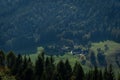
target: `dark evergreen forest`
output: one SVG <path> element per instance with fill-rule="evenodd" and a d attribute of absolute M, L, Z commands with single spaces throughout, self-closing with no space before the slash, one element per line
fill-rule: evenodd
<path fill-rule="evenodd" d="M 103 69 L 101 69 L 96 66 L 95 66 L 88 71 L 84 71 L 80 63 L 78 62 L 76 62 L 73 68 L 71 66 L 68 60 L 67 59 L 64 63 L 61 59 L 57 64 L 54 64 L 54 58 L 52 56 L 48 57 L 45 57 L 44 52 L 40 53 L 34 65 L 33 62 L 32 64 L 30 57 L 25 57 L 27 56 L 22 57 L 19 53 L 19 55 L 15 55 L 12 51 L 10 52 L 6 55 L 5 54 L 3 51 L 0 51 L 0 72 L 5 74 L 6 75 L 11 76 L 8 79 L 4 79 L 4 75 L 0 75 L 0 80 L 120 80 L 120 74 L 115 75 L 114 69 L 113 68 L 111 64 Z M 15 79 L 10 78 L 12 76 Z"/>
<path fill-rule="evenodd" d="M 24 53 L 35 52 L 37 46 L 43 46 L 50 55 L 50 50 L 49 46 L 55 47 L 52 52 L 54 54 L 62 54 L 62 50 L 58 50 L 61 48 L 65 45 L 70 47 L 71 49 L 76 44 L 85 46 L 86 45 L 90 42 L 96 42 L 108 40 L 112 40 L 118 42 L 120 42 L 120 6 L 120 1 L 118 0 L 102 0 L 98 1 L 94 0 L 59 0 L 61 1 L 55 0 L 28 0 L 30 1 L 24 0 L 15 0 L 9 1 L 11 0 L 5 1 L 7 0 L 1 0 L 0 5 L 0 49 L 7 51 L 13 50 L 17 53 Z"/>
<path fill-rule="evenodd" d="M 0 80 L 120 80 L 120 22 L 120 0 L 0 0 L 0 50 L 5 50 L 0 52 Z M 41 46 L 45 51 L 38 55 L 36 60 L 35 58 L 35 64 L 32 60 L 31 56 L 38 48 L 38 53 Z M 77 62 L 73 64 L 75 65 L 71 65 L 70 59 Z M 57 56 L 56 60 L 51 54 Z M 85 69 L 86 66 L 90 68 L 89 70 Z M 59 61 L 56 63 L 57 59 Z M 8 53 L 8 51 L 12 51 Z"/>

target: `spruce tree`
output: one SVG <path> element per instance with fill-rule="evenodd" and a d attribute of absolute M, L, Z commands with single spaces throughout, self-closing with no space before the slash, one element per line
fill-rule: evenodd
<path fill-rule="evenodd" d="M 51 76 L 49 75 L 51 71 L 50 72 L 51 67 L 50 62 L 50 60 L 47 56 L 45 63 L 45 70 L 44 75 L 46 75 L 45 78 L 46 76 L 46 80 L 49 80 Z M 52 75 L 52 74 L 51 73 L 51 75 Z"/>
<path fill-rule="evenodd" d="M 93 79 L 94 80 L 98 80 L 99 76 L 99 72 L 97 66 L 94 67 Z"/>
<path fill-rule="evenodd" d="M 103 75 L 101 70 L 99 70 L 98 76 L 98 80 L 103 80 Z"/>
<path fill-rule="evenodd" d="M 82 66 L 78 63 L 76 61 L 73 71 L 74 80 L 84 80 L 84 75 L 85 77 L 84 72 Z"/>
<path fill-rule="evenodd" d="M 13 74 L 16 75 L 17 80 L 21 80 L 22 78 L 23 69 L 22 71 L 23 67 L 23 60 L 21 55 L 19 54 L 16 60 L 16 63 L 13 69 Z"/>
<path fill-rule="evenodd" d="M 22 80 L 34 80 L 34 73 L 33 69 L 29 67 L 30 68 L 25 69 Z"/>
<path fill-rule="evenodd" d="M 3 51 L 1 49 L 0 54 L 0 66 L 4 67 L 5 65 L 5 55 Z"/>
<path fill-rule="evenodd" d="M 61 60 L 57 65 L 57 71 L 59 76 L 61 76 L 62 80 L 67 80 L 66 77 L 66 73 L 67 73 L 65 65 L 63 61 Z"/>
<path fill-rule="evenodd" d="M 11 68 L 11 74 L 15 76 L 17 80 L 21 80 L 23 77 L 22 78 L 23 68 L 23 63 L 22 56 L 19 54 L 16 59 L 15 61 L 15 65 L 14 63 L 12 70 Z"/>
<path fill-rule="evenodd" d="M 28 64 L 28 60 L 25 54 L 23 61 L 23 72 L 26 68 L 27 70 Z"/>
<path fill-rule="evenodd" d="M 109 68 L 108 69 L 108 80 L 115 80 L 115 78 L 112 65 L 110 64 Z"/>
<path fill-rule="evenodd" d="M 53 70 L 55 70 L 54 60 L 53 56 L 50 56 L 50 61 L 52 69 Z"/>
<path fill-rule="evenodd" d="M 56 71 L 54 71 L 53 75 L 51 80 L 63 80 L 60 74 Z"/>
<path fill-rule="evenodd" d="M 11 51 L 7 54 L 6 59 L 7 63 L 7 67 L 11 69 L 12 70 L 13 69 L 16 62 L 16 55 Z"/>
<path fill-rule="evenodd" d="M 23 57 L 22 74 L 21 75 L 24 80 L 28 78 L 29 79 L 29 78 L 32 78 L 33 79 L 33 76 L 34 76 L 33 74 L 35 73 L 33 72 L 33 66 L 32 66 L 32 63 L 30 57 L 29 58 L 26 57 L 26 55 L 24 56 L 24 58 Z M 30 76 L 31 74 L 32 76 Z M 30 76 L 30 77 L 29 76 Z"/>
<path fill-rule="evenodd" d="M 66 75 L 66 80 L 70 80 L 70 79 L 72 75 L 72 69 L 68 59 L 67 59 L 65 63 L 66 71 L 67 72 Z"/>
<path fill-rule="evenodd" d="M 105 67 L 103 76 L 104 80 L 108 80 L 108 72 L 107 67 Z"/>
<path fill-rule="evenodd" d="M 40 80 L 42 75 L 44 71 L 44 62 L 43 57 L 42 57 L 39 55 L 37 60 L 35 64 L 35 72 L 36 80 Z"/>
<path fill-rule="evenodd" d="M 27 62 L 28 63 L 28 67 L 33 67 L 33 64 L 29 55 Z"/>
<path fill-rule="evenodd" d="M 51 79 L 51 78 L 53 74 L 54 69 L 53 64 L 51 61 L 51 58 L 47 57 L 45 63 L 45 67 L 46 79 L 47 80 Z"/>

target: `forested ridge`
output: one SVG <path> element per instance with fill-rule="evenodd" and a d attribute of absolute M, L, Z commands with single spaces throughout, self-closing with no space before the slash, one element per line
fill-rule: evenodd
<path fill-rule="evenodd" d="M 34 52 L 37 46 L 44 46 L 49 54 L 50 54 L 49 46 L 55 47 L 54 51 L 54 54 L 59 54 L 56 52 L 59 52 L 63 50 L 57 51 L 64 46 L 70 46 L 72 49 L 74 45 L 86 45 L 90 42 L 96 42 L 108 40 L 112 40 L 118 42 L 120 42 L 120 18 L 119 20 L 120 14 L 120 1 L 118 0 L 102 0 L 98 1 L 94 0 L 63 0 L 59 1 L 51 0 L 44 0 L 46 1 L 40 0 L 28 0 L 30 1 L 24 0 L 1 0 L 0 7 L 0 48 L 5 50 L 6 51 L 13 50 L 18 53 Z"/>
<path fill-rule="evenodd" d="M 108 66 L 103 69 L 101 69 L 96 66 L 95 66 L 88 71 L 84 71 L 84 70 L 79 62 L 76 62 L 74 65 L 74 67 L 71 67 L 71 66 L 68 59 L 65 62 L 61 60 L 56 64 L 54 64 L 54 58 L 52 56 L 46 57 L 45 56 L 44 52 L 40 53 L 34 65 L 33 62 L 32 64 L 30 57 L 28 57 L 24 56 L 24 57 L 19 54 L 20 55 L 15 55 L 12 51 L 7 54 L 6 54 L 2 51 L 0 51 L 0 80 L 120 80 L 120 73 L 115 74 L 115 72 L 112 66 L 113 65 Z"/>

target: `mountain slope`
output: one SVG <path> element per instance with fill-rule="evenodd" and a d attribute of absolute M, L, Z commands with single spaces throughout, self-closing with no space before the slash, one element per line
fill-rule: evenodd
<path fill-rule="evenodd" d="M 118 0 L 108 0 L 104 1 L 104 0 L 99 1 L 93 0 L 64 0 L 58 1 L 54 0 L 48 1 L 50 0 L 43 1 L 45 0 L 28 0 L 30 1 L 24 0 L 1 0 L 0 7 L 0 49 L 3 49 L 7 51 L 11 50 L 11 49 L 19 53 L 30 52 L 34 52 L 37 46 L 44 46 L 49 53 L 49 47 L 51 46 L 56 48 L 60 48 L 64 46 L 69 46 L 71 47 L 76 44 L 87 44 L 89 41 L 96 42 L 103 40 L 113 40 L 119 42 L 120 42 L 120 18 L 119 20 L 120 14 L 120 1 Z M 56 52 L 62 51 L 57 49 L 56 49 L 55 53 Z"/>

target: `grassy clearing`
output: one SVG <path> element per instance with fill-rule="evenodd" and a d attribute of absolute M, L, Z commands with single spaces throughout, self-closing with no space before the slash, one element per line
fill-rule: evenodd
<path fill-rule="evenodd" d="M 109 66 L 110 63 L 111 64 L 115 67 L 113 68 L 116 68 L 117 70 L 118 67 L 115 61 L 117 60 L 115 59 L 118 54 L 120 54 L 120 43 L 119 43 L 112 41 L 107 40 L 107 41 L 96 43 L 92 43 L 92 47 L 91 48 L 96 54 L 97 56 L 97 49 L 100 48 L 104 51 L 104 53 L 106 56 L 106 60 Z M 106 51 L 103 49 L 105 49 L 104 45 L 106 45 L 110 48 Z"/>
<path fill-rule="evenodd" d="M 117 42 L 107 40 L 107 41 L 96 43 L 92 43 L 92 45 L 91 49 L 96 53 L 97 53 L 97 49 L 100 48 L 103 50 L 105 49 L 104 45 L 107 45 L 109 48 L 109 50 L 105 52 L 105 55 L 111 55 L 117 52 L 118 51 L 120 51 L 120 43 L 115 43 Z"/>
<path fill-rule="evenodd" d="M 92 43 L 92 47 L 91 48 L 96 54 L 97 56 L 97 48 L 101 48 L 103 50 L 106 48 L 103 46 L 107 44 L 109 48 L 109 50 L 105 51 L 106 59 L 108 64 L 113 64 L 111 65 L 117 66 L 115 62 L 115 58 L 116 54 L 118 51 L 119 49 L 120 51 L 120 44 L 113 41 L 108 41 L 110 40 L 102 42 L 96 43 Z M 73 67 L 77 60 L 77 62 L 80 62 L 80 59 L 78 55 L 73 55 L 69 53 L 67 53 L 65 54 L 61 56 L 62 55 L 56 55 L 58 56 L 55 55 L 53 56 L 55 60 L 55 64 L 56 64 L 61 60 L 66 61 L 64 60 L 68 59 L 72 67 Z M 35 63 L 36 60 L 39 54 L 37 54 L 41 51 L 40 50 L 38 51 L 34 54 L 29 55 L 33 63 Z M 86 65 L 83 65 L 84 70 L 87 71 L 90 69 L 89 64 L 90 64 L 88 60 L 87 61 Z M 114 68 L 119 68 L 117 67 L 116 67 Z M 48 56 L 47 54 L 46 56 Z"/>

